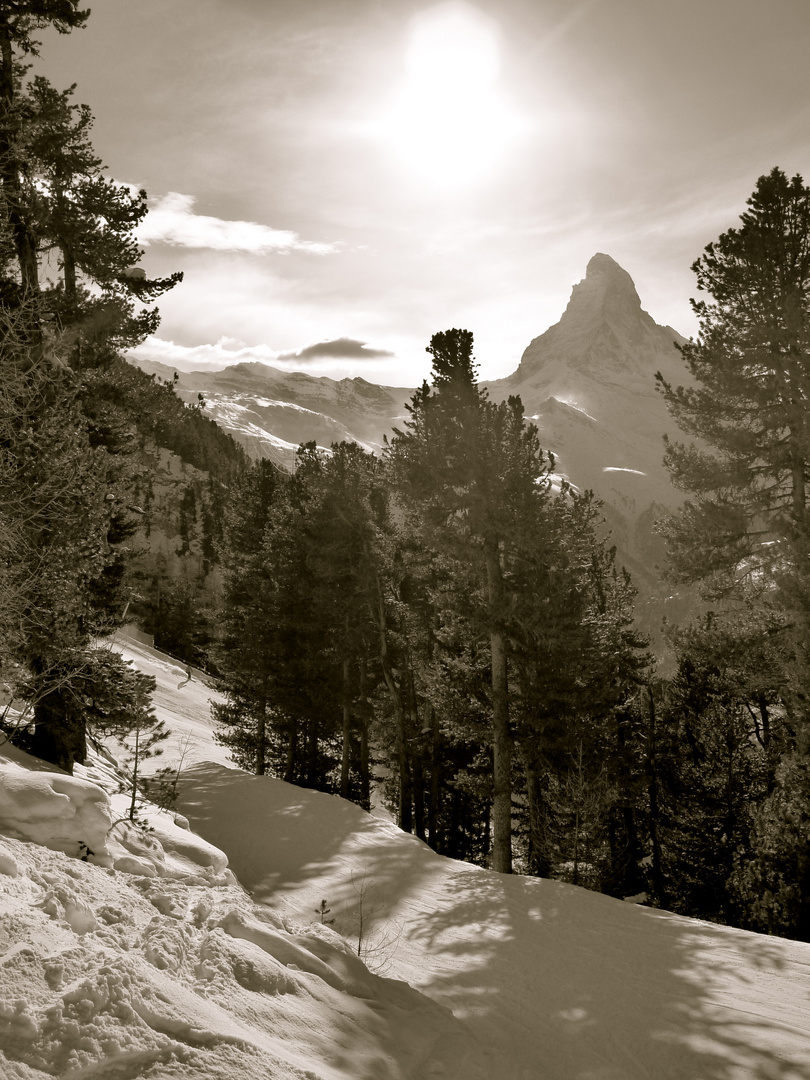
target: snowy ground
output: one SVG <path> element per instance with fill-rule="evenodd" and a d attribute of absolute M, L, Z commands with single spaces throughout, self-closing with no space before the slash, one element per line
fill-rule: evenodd
<path fill-rule="evenodd" d="M 499 875 L 437 856 L 422 843 L 337 798 L 240 773 L 211 739 L 207 704 L 213 692 L 155 651 L 127 642 L 123 653 L 158 679 L 157 709 L 177 733 L 163 760 L 169 764 L 187 735 L 193 742 L 192 763 L 181 776 L 180 809 L 201 839 L 164 814 L 152 814 L 152 835 L 120 823 L 108 830 L 125 801 L 102 760 L 72 779 L 0 747 L 0 1078 L 20 1080 L 57 1076 L 77 1080 L 210 1080 L 432 1080 L 810 1080 L 810 946 L 714 926 L 635 906 L 554 882 Z M 320 902 L 325 901 L 333 927 L 320 925 Z"/>
<path fill-rule="evenodd" d="M 183 752 L 188 765 L 201 759 L 231 765 L 226 749 L 216 744 L 213 738 L 210 702 L 222 702 L 224 698 L 196 675 L 190 679 L 186 667 L 150 646 L 134 641 L 119 633 L 112 646 L 140 670 L 154 677 L 158 685 L 152 699 L 156 716 L 165 722 L 172 734 L 164 744 L 162 759 L 157 765 L 172 765 Z"/>

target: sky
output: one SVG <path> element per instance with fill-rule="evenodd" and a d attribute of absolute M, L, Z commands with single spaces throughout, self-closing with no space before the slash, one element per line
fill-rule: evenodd
<path fill-rule="evenodd" d="M 473 330 L 481 377 L 496 378 L 513 372 L 530 341 L 559 319 L 592 254 L 608 253 L 632 275 L 646 311 L 687 336 L 697 331 L 689 300 L 695 293 L 691 265 L 708 243 L 736 222 L 759 177 L 775 167 L 810 178 L 810 94 L 805 77 L 810 44 L 810 6 L 803 0 L 454 0 L 97 0 L 86 28 L 63 36 L 45 32 L 39 69 L 59 88 L 77 83 L 76 97 L 95 114 L 94 145 L 114 179 L 148 190 L 151 210 L 141 230 L 144 269 L 152 276 L 182 270 L 186 280 L 160 302 L 162 326 L 138 351 L 181 370 L 215 368 L 250 359 L 330 377 L 358 376 L 389 385 L 416 385 L 429 374 L 431 334 L 454 326 Z"/>

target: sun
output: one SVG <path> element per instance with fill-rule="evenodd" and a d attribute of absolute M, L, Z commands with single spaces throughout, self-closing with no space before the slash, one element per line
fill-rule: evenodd
<path fill-rule="evenodd" d="M 403 81 L 373 125 L 375 135 L 383 140 L 412 175 L 438 188 L 454 189 L 478 182 L 498 168 L 511 144 L 526 126 L 499 86 L 500 62 L 499 37 L 496 24 L 466 4 L 453 2 L 440 5 L 423 14 L 413 25 L 407 52 Z"/>

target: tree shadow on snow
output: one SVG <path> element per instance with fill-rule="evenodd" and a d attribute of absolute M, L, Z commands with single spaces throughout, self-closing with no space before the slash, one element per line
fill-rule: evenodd
<path fill-rule="evenodd" d="M 253 776 L 235 769 L 208 762 L 190 767 L 180 777 L 177 809 L 188 817 L 194 829 L 228 854 L 230 867 L 257 902 L 278 904 L 284 897 L 305 891 L 308 884 L 321 893 L 335 913 L 358 907 L 358 891 L 366 888 L 367 908 L 383 906 L 390 896 L 401 896 L 420 889 L 423 877 L 438 857 L 415 838 L 338 797 L 291 785 L 275 778 Z M 303 921 L 314 921 L 315 913 L 307 908 L 299 913 Z"/>
<path fill-rule="evenodd" d="M 363 907 L 364 933 L 373 936 L 377 922 L 388 973 L 411 983 L 466 1022 L 479 1071 L 464 1074 L 496 1080 L 804 1080 L 810 1079 L 810 945 L 750 934 L 624 903 L 559 882 L 497 874 L 437 856 L 419 841 L 341 799 L 211 763 L 201 763 L 182 773 L 178 808 L 201 835 L 227 852 L 232 869 L 257 902 L 272 904 L 305 923 L 317 921 L 316 909 L 324 898 L 337 928 L 350 940 Z M 385 945 L 385 934 L 392 926 L 402 938 Z"/>
<path fill-rule="evenodd" d="M 410 936 L 431 958 L 419 987 L 469 1021 L 483 1041 L 498 1040 L 503 1054 L 498 1080 L 781 1080 L 806 1080 L 810 1075 L 810 946 L 712 925 L 621 902 L 558 882 L 496 875 L 472 867 L 446 876 L 443 893 Z"/>

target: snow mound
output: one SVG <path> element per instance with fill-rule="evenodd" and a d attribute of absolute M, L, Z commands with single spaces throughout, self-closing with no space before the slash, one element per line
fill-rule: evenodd
<path fill-rule="evenodd" d="M 0 1077 L 19 1080 L 339 1080 L 810 1080 L 810 945 L 702 923 L 547 880 L 507 876 L 438 856 L 414 837 L 340 799 L 206 760 L 181 770 L 179 815 L 141 808 L 145 828 L 127 820 L 128 801 L 110 764 L 93 760 L 75 778 L 2 746 L 0 760 Z M 191 736 L 201 754 L 211 741 L 207 688 L 178 679 L 177 668 L 145 652 L 141 662 L 157 672 L 167 721 L 182 742 Z M 113 823 L 99 848 L 109 866 L 76 857 L 102 822 Z"/>
<path fill-rule="evenodd" d="M 110 800 L 115 816 L 108 845 L 114 857 L 113 867 L 121 872 L 150 877 L 172 877 L 199 884 L 225 884 L 235 880 L 228 870 L 228 859 L 225 853 L 201 837 L 189 831 L 185 820 L 175 821 L 173 815 L 146 804 L 138 807 L 136 824 L 129 820 L 129 795 L 113 795 Z"/>
<path fill-rule="evenodd" d="M 440 1064 L 450 1047 L 452 1060 L 463 1062 L 464 1029 L 450 1012 L 409 987 L 372 974 L 345 941 L 310 912 L 310 925 L 295 923 L 251 900 L 228 869 L 225 853 L 154 808 L 140 808 L 141 826 L 124 819 L 128 797 L 108 794 L 89 781 L 36 770 L 31 760 L 3 768 L 0 850 L 0 1077 L 21 1080 L 112 1078 L 166 1080 L 194 1076 L 196 1080 L 416 1080 L 431 1076 L 462 1077 Z M 56 846 L 91 821 L 99 834 L 87 832 L 112 865 L 98 866 Z M 61 834 L 54 824 L 57 808 L 64 817 Z"/>
<path fill-rule="evenodd" d="M 33 772 L 13 761 L 0 762 L 0 832 L 73 855 L 93 854 L 99 863 L 109 859 L 105 841 L 112 822 L 108 795 L 96 785 L 86 780 L 56 773 Z"/>

